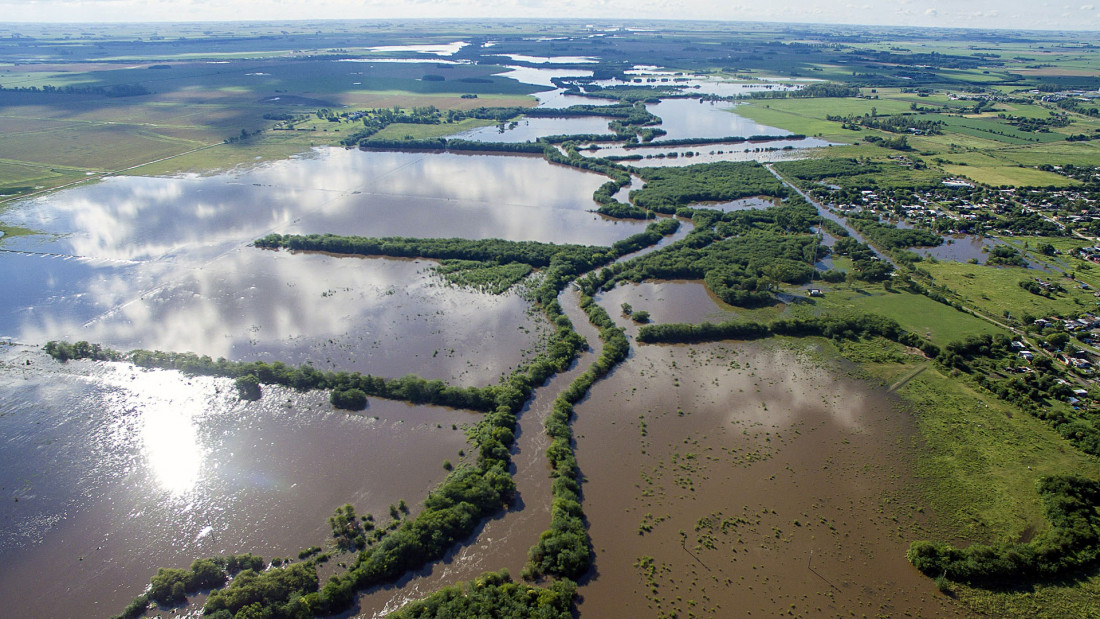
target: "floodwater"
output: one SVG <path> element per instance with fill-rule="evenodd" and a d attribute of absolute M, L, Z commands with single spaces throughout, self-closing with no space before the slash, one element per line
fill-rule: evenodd
<path fill-rule="evenodd" d="M 722 302 L 700 281 L 672 281 L 659 280 L 643 282 L 639 284 L 623 283 L 610 290 L 598 294 L 596 298 L 612 315 L 620 315 L 623 302 L 629 304 L 634 311 L 649 311 L 653 324 L 682 323 L 723 322 L 737 317 L 736 309 Z"/>
<path fill-rule="evenodd" d="M 736 108 L 725 102 L 704 101 L 695 99 L 666 99 L 658 103 L 646 105 L 648 111 L 660 117 L 662 121 L 660 127 L 668 133 L 657 139 L 715 138 L 728 137 L 746 137 L 754 135 L 764 135 L 779 136 L 790 135 L 790 132 L 761 124 L 731 112 Z"/>
<path fill-rule="evenodd" d="M 721 161 L 751 161 L 772 162 L 803 158 L 807 155 L 804 149 L 813 148 L 830 147 L 832 143 L 816 138 L 804 138 L 796 140 L 776 140 L 756 142 L 722 143 L 681 146 L 645 146 L 626 149 L 621 146 L 600 145 L 597 151 L 580 150 L 581 155 L 593 157 L 605 157 L 642 156 L 641 160 L 626 160 L 624 164 L 639 167 L 655 167 L 682 166 L 700 163 L 711 163 Z"/>
<path fill-rule="evenodd" d="M 591 193 L 604 179 L 534 158 L 367 152 L 324 149 L 309 157 L 230 174 L 177 178 L 117 178 L 25 203 L 5 215 L 8 222 L 52 233 L 6 240 L 0 260 L 11 293 L 0 299 L 0 335 L 39 345 L 50 339 L 87 339 L 122 349 L 138 347 L 185 351 L 237 359 L 277 359 L 396 376 L 411 372 L 466 384 L 485 384 L 521 361 L 544 321 L 528 314 L 528 304 L 514 293 L 496 297 L 448 287 L 430 271 L 431 262 L 293 255 L 248 247 L 249 242 L 270 232 L 305 233 L 336 231 L 343 234 L 488 237 L 606 245 L 644 229 L 645 222 L 615 222 L 593 215 Z"/>
<path fill-rule="evenodd" d="M 775 206 L 779 203 L 777 199 L 766 197 L 753 197 L 718 203 L 702 203 L 700 206 L 725 212 L 730 212 L 746 210 L 757 210 L 766 209 Z"/>
<path fill-rule="evenodd" d="M 909 469 L 912 420 L 881 392 L 849 378 L 800 353 L 771 342 L 685 346 L 636 346 L 631 357 L 576 407 L 577 458 L 584 478 L 584 504 L 595 553 L 595 568 L 580 588 L 580 616 L 848 616 L 849 612 L 879 616 L 962 616 L 904 557 L 909 538 L 925 516 L 915 511 L 909 491 L 917 483 Z"/>
<path fill-rule="evenodd" d="M 599 63 L 598 59 L 587 56 L 557 56 L 547 57 L 533 56 L 518 54 L 506 54 L 505 56 L 516 62 L 525 62 L 533 64 L 590 64 Z"/>
<path fill-rule="evenodd" d="M 86 339 L 122 349 L 136 347 L 188 351 L 236 359 L 279 360 L 391 376 L 413 373 L 464 385 L 488 385 L 533 353 L 546 322 L 517 291 L 493 296 L 452 288 L 431 272 L 432 262 L 257 250 L 248 243 L 271 232 L 486 238 L 608 245 L 644 229 L 645 221 L 617 221 L 595 215 L 591 195 L 607 178 L 530 157 L 362 151 L 324 148 L 295 159 L 200 177 L 114 178 L 22 203 L 5 213 L 5 222 L 48 233 L 6 240 L 0 259 L 8 293 L 0 301 L 0 334 L 20 343 L 0 347 L 0 486 L 11 498 L 0 510 L 0 597 L 14 616 L 96 616 L 119 612 L 161 566 L 186 567 L 194 558 L 238 551 L 285 557 L 328 541 L 327 516 L 346 502 L 385 521 L 389 505 L 405 499 L 414 509 L 468 448 L 462 428 L 477 421 L 475 413 L 372 399 L 363 413 L 333 411 L 323 392 L 301 394 L 268 385 L 260 402 L 239 402 L 230 381 L 137 369 L 125 363 L 54 363 L 36 347 L 49 339 Z M 678 614 L 741 615 L 741 609 L 819 614 L 859 608 L 877 613 L 939 614 L 932 585 L 904 563 L 905 527 L 921 517 L 882 503 L 913 486 L 906 467 L 909 423 L 883 395 L 774 344 L 641 347 L 579 406 L 575 429 L 598 568 L 583 585 L 580 611 L 591 616 Z M 438 588 L 503 566 L 518 575 L 531 545 L 549 524 L 550 488 L 542 424 L 555 396 L 599 355 L 599 339 L 569 289 L 560 296 L 564 311 L 593 346 L 574 367 L 542 386 L 522 413 L 513 458 L 518 495 L 513 508 L 489 521 L 442 561 L 360 597 L 357 612 L 373 617 Z M 622 285 L 599 298 L 622 325 L 618 305 L 627 301 L 660 322 L 719 320 L 736 314 L 695 281 Z M 728 106 L 675 99 L 650 106 L 665 122 L 668 138 L 785 133 L 730 114 Z M 517 124 L 515 142 L 542 133 L 606 133 L 606 118 Z M 542 105 L 598 102 L 550 91 Z M 438 49 L 398 46 L 377 50 L 453 54 L 461 43 Z M 515 77 L 548 86 L 539 69 L 515 69 Z M 692 227 L 685 223 L 661 248 L 684 238 Z M 718 208 L 759 208 L 749 199 Z"/>
<path fill-rule="evenodd" d="M 566 289 L 559 296 L 559 302 L 579 333 L 588 341 L 591 349 L 583 353 L 570 369 L 551 378 L 546 385 L 537 388 L 533 397 L 519 415 L 515 445 L 512 450 L 513 478 L 516 484 L 516 498 L 510 509 L 487 522 L 443 559 L 411 574 L 392 584 L 370 589 L 361 594 L 354 615 L 362 617 L 379 618 L 411 601 L 421 598 L 445 586 L 472 579 L 485 572 L 506 568 L 517 579 L 527 561 L 527 553 L 542 532 L 549 528 L 551 499 L 550 470 L 545 451 L 550 442 L 543 429 L 543 423 L 552 410 L 554 399 L 600 355 L 602 345 L 597 331 L 588 321 L 575 291 Z"/>
<path fill-rule="evenodd" d="M 553 78 L 567 78 L 590 77 L 594 74 L 591 70 L 563 69 L 559 68 L 544 68 L 507 66 L 508 71 L 498 74 L 501 77 L 513 79 L 522 83 L 556 88 L 553 82 Z M 588 99 L 583 97 L 577 97 L 581 99 Z"/>
<path fill-rule="evenodd" d="M 934 258 L 938 260 L 961 262 L 966 262 L 972 259 L 984 262 L 988 257 L 988 250 L 999 243 L 996 240 L 988 237 L 972 235 L 945 236 L 943 244 L 933 247 L 913 248 L 909 249 L 927 258 Z"/>
<path fill-rule="evenodd" d="M 601 134 L 611 133 L 608 127 L 610 119 L 605 117 L 581 117 L 559 118 L 524 117 L 514 122 L 478 128 L 452 136 L 456 138 L 487 142 L 503 142 L 510 143 L 533 142 L 539 138 L 554 135 Z"/>
<path fill-rule="evenodd" d="M 470 44 L 463 41 L 455 41 L 455 42 L 444 44 L 419 44 L 378 46 L 368 47 L 368 51 L 379 53 L 416 53 L 443 56 L 452 56 L 464 47 Z"/>
<path fill-rule="evenodd" d="M 0 352 L 0 386 L 4 394 L 0 423 L 4 502 L 0 502 L 0 562 L 0 595 L 10 616 L 107 616 L 120 612 L 160 566 L 187 567 L 194 558 L 249 551 L 265 556 L 296 557 L 299 550 L 328 540 L 327 519 L 335 508 L 351 501 L 361 514 L 373 513 L 384 525 L 390 505 L 404 499 L 413 506 L 445 477 L 444 460 L 459 464 L 466 442 L 463 427 L 478 420 L 474 413 L 429 406 L 414 406 L 373 398 L 363 413 L 350 414 L 330 409 L 325 392 L 300 393 L 264 385 L 264 397 L 256 402 L 240 402 L 229 379 L 189 378 L 177 372 L 141 370 L 127 364 L 74 362 L 61 366 L 34 348 L 6 346 Z M 397 462 L 403 466 L 388 468 L 386 475 L 374 475 L 380 462 Z"/>
<path fill-rule="evenodd" d="M 639 190 L 643 188 L 645 184 L 644 180 L 637 176 L 631 176 L 631 184 L 621 187 L 612 197 L 616 200 L 625 204 L 632 204 L 632 200 L 630 200 L 630 192 Z"/>

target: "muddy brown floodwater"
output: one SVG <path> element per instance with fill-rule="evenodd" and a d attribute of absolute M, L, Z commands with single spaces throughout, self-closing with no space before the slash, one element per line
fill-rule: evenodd
<path fill-rule="evenodd" d="M 462 543 L 442 560 L 404 577 L 395 583 L 368 590 L 360 595 L 354 616 L 381 617 L 411 601 L 421 598 L 445 586 L 472 579 L 485 572 L 507 568 L 514 577 L 518 577 L 526 561 L 528 551 L 543 531 L 549 528 L 551 495 L 550 470 L 545 451 L 550 443 L 542 424 L 551 411 L 554 399 L 564 389 L 599 356 L 601 348 L 598 332 L 588 321 L 578 302 L 578 293 L 570 288 L 559 295 L 559 302 L 576 329 L 590 343 L 590 350 L 583 353 L 570 369 L 557 375 L 535 391 L 533 398 L 519 415 L 515 445 L 512 452 L 513 476 L 516 486 L 516 500 L 510 509 L 484 524 L 471 538 Z"/>
<path fill-rule="evenodd" d="M 772 342 L 681 346 L 635 346 L 631 357 L 593 390 L 576 409 L 577 458 L 584 478 L 584 503 L 596 555 L 595 569 L 579 590 L 581 616 L 843 616 L 942 616 L 962 614 L 904 559 L 912 532 L 927 517 L 910 494 L 916 483 L 911 468 L 914 430 L 912 420 L 881 390 L 823 366 L 818 354 Z"/>
<path fill-rule="evenodd" d="M 3 617 L 102 617 L 120 612 L 143 588 L 158 567 L 187 567 L 195 558 L 250 551 L 265 557 L 293 557 L 310 545 L 324 545 L 332 537 L 326 521 L 336 507 L 350 501 L 360 514 L 373 513 L 384 524 L 389 506 L 403 499 L 413 506 L 446 477 L 443 461 L 462 462 L 461 450 L 468 449 L 464 429 L 480 417 L 474 413 L 433 406 L 418 406 L 372 398 L 367 409 L 358 415 L 333 410 L 324 391 L 300 394 L 266 384 L 260 402 L 240 402 L 229 379 L 187 377 L 177 372 L 141 370 L 127 364 L 79 362 L 59 365 L 35 348 L 0 346 L 0 469 L 4 472 L 0 505 L 0 599 L 4 600 Z M 401 462 L 380 475 L 380 463 Z"/>

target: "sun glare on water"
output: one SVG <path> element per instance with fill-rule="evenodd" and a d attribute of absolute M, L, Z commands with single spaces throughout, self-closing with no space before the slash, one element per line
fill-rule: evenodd
<path fill-rule="evenodd" d="M 202 475 L 202 468 L 208 452 L 199 437 L 198 424 L 206 411 L 207 390 L 192 384 L 194 380 L 175 372 L 157 371 L 143 371 L 128 367 L 108 376 L 106 380 L 122 388 L 122 394 L 116 404 L 122 407 L 129 419 L 132 440 L 136 441 L 140 456 L 151 477 L 158 487 L 177 498 L 195 489 Z"/>

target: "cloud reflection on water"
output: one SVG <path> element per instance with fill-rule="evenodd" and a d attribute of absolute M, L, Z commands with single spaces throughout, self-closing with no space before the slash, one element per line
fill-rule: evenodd
<path fill-rule="evenodd" d="M 479 383 L 520 362 L 522 350 L 531 346 L 537 321 L 525 315 L 526 303 L 512 294 L 499 297 L 448 288 L 427 273 L 428 263 L 290 255 L 246 247 L 250 241 L 271 232 L 464 237 L 608 244 L 641 230 L 643 223 L 615 223 L 593 217 L 591 195 L 603 177 L 545 163 L 537 158 L 346 151 L 320 148 L 309 156 L 210 177 L 117 178 L 32 201 L 12 212 L 14 222 L 59 234 L 9 240 L 6 248 L 59 256 L 3 254 L 0 265 L 12 274 L 16 293 L 6 299 L 0 333 L 33 343 L 54 339 L 88 339 L 124 349 L 139 347 L 196 352 L 214 357 L 279 359 L 393 375 L 416 371 L 432 377 Z"/>

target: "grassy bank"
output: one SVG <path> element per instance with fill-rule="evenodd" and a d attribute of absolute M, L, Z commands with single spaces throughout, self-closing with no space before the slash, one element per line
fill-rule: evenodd
<path fill-rule="evenodd" d="M 922 496 L 935 518 L 922 536 L 964 547 L 972 543 L 993 544 L 1028 541 L 1049 529 L 1036 486 L 1041 478 L 1058 474 L 1080 474 L 1095 480 L 1099 468 L 1096 460 L 1080 453 L 1041 421 L 960 378 L 951 377 L 926 360 L 905 353 L 896 345 L 880 340 L 880 346 L 840 347 L 843 355 L 858 362 L 862 371 L 901 397 L 901 408 L 913 416 L 918 431 L 917 470 L 923 483 Z M 995 616 L 1100 617 L 1095 601 L 1100 590 L 1100 573 L 1094 569 L 1053 581 L 1041 581 L 1013 587 L 972 587 L 954 582 L 944 587 L 973 611 Z M 892 359 L 882 358 L 882 350 L 893 347 Z"/>

